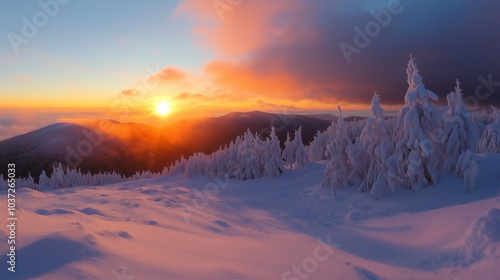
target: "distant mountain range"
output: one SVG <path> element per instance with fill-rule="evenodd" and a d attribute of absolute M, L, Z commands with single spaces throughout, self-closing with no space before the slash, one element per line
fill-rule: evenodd
<path fill-rule="evenodd" d="M 307 145 L 312 140 L 317 131 L 325 131 L 336 117 L 331 115 L 287 115 L 273 114 L 255 111 L 243 113 L 232 113 L 219 117 L 185 120 L 160 128 L 137 123 L 121 123 L 110 120 L 98 120 L 84 124 L 58 123 L 21 135 L 0 142 L 0 166 L 6 167 L 0 171 L 5 176 L 7 163 L 16 163 L 16 176 L 27 177 L 29 173 L 36 179 L 44 169 L 50 175 L 53 166 L 58 164 L 79 168 L 84 172 L 116 171 L 124 175 L 130 176 L 137 171 L 149 170 L 153 172 L 159 172 L 183 155 L 187 157 L 196 152 L 210 153 L 225 145 L 249 129 L 254 133 L 258 133 L 264 140 L 269 134 L 273 125 L 276 129 L 278 137 L 283 145 L 288 132 L 292 138 L 295 130 L 302 126 L 303 143 Z"/>

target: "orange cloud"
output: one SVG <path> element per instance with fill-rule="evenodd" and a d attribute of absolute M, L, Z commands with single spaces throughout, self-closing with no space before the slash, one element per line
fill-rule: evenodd
<path fill-rule="evenodd" d="M 136 89 L 132 89 L 130 90 L 123 90 L 120 92 L 120 96 L 130 97 L 133 96 L 137 95 L 137 91 Z"/>
<path fill-rule="evenodd" d="M 177 15 L 187 15 L 195 23 L 192 31 L 202 46 L 212 49 L 216 54 L 216 59 L 206 63 L 196 74 L 171 66 L 165 68 L 152 75 L 148 80 L 148 84 L 159 84 L 153 91 L 156 96 L 168 99 L 180 108 L 244 108 L 253 109 L 258 108 L 295 110 L 330 107 L 335 109 L 345 94 L 349 102 L 358 103 L 367 95 L 366 103 L 370 103 L 373 92 L 368 86 L 364 96 L 351 94 L 352 81 L 343 78 L 343 69 L 332 63 L 330 46 L 324 47 L 324 30 L 318 29 L 314 20 L 319 7 L 300 0 L 275 0 L 271 1 L 257 0 L 230 1 L 224 0 L 208 1 L 204 0 L 183 0 L 177 9 Z M 216 6 L 222 3 L 223 9 Z"/>
<path fill-rule="evenodd" d="M 186 14 L 195 21 L 196 25 L 192 30 L 193 34 L 201 37 L 202 44 L 213 49 L 220 54 L 226 56 L 237 56 L 244 55 L 267 44 L 271 39 L 279 37 L 282 40 L 289 40 L 287 29 L 290 25 L 289 21 L 280 23 L 278 29 L 270 28 L 276 26 L 276 17 L 281 14 L 293 17 L 299 17 L 299 15 L 308 11 L 308 6 L 303 1 L 295 0 L 278 0 L 268 1 L 264 0 L 220 1 L 192 0 L 183 0 L 176 11 L 178 15 Z M 226 8 L 221 9 L 220 3 Z"/>
<path fill-rule="evenodd" d="M 176 100 L 181 100 L 179 101 L 188 100 L 198 100 L 205 101 L 209 99 L 206 95 L 195 93 L 194 93 L 185 92 L 178 95 L 173 99 Z"/>
<path fill-rule="evenodd" d="M 152 76 L 151 79 L 155 80 L 159 82 L 180 82 L 185 81 L 188 77 L 188 73 L 174 66 L 168 66 Z"/>
<path fill-rule="evenodd" d="M 243 97 L 247 100 L 265 100 L 273 103 L 277 101 L 298 102 L 305 99 L 320 99 L 332 101 L 332 92 L 340 92 L 345 84 L 339 79 L 335 80 L 327 71 L 310 70 L 318 68 L 334 68 L 325 65 L 322 52 L 316 52 L 315 47 L 321 44 L 320 34 L 316 31 L 315 26 L 305 19 L 313 17 L 314 8 L 306 2 L 298 0 L 282 0 L 266 1 L 262 0 L 242 1 L 221 1 L 183 0 L 176 11 L 180 15 L 187 14 L 196 24 L 192 30 L 203 46 L 212 48 L 220 57 L 208 63 L 202 68 L 202 75 L 210 86 L 223 89 L 235 99 Z M 217 10 L 216 3 L 225 3 L 225 10 Z M 301 52 L 305 49 L 310 53 L 301 58 Z"/>
<path fill-rule="evenodd" d="M 244 63 L 237 64 L 228 62 L 218 61 L 213 61 L 205 66 L 205 72 L 209 78 L 216 86 L 228 88 L 231 93 L 237 95 L 244 95 L 265 96 L 271 98 L 285 95 L 289 98 L 299 97 L 300 85 L 288 73 L 282 72 L 273 72 L 269 73 L 256 71 Z"/>

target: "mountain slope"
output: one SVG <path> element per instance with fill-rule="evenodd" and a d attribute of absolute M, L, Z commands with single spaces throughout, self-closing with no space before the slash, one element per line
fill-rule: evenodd
<path fill-rule="evenodd" d="M 32 132 L 14 137 L 0 142 L 0 167 L 12 162 L 17 165 L 16 173 L 20 177 L 27 177 L 29 173 L 36 178 L 44 170 L 50 174 L 53 165 L 60 164 L 79 168 L 85 172 L 110 172 L 114 170 L 122 174 L 129 176 L 138 171 L 149 170 L 153 172 L 159 172 L 167 165 L 178 159 L 183 155 L 186 157 L 196 152 L 210 153 L 227 144 L 248 129 L 264 138 L 269 135 L 271 126 L 275 126 L 280 139 L 283 143 L 288 132 L 293 138 L 293 132 L 301 126 L 303 140 L 307 145 L 314 137 L 317 130 L 323 131 L 330 125 L 330 121 L 297 115 L 279 115 L 260 112 L 250 112 L 246 113 L 232 113 L 219 117 L 202 119 L 186 120 L 159 128 L 135 123 L 123 123 L 107 120 L 100 120 L 77 124 L 64 123 L 54 124 Z M 0 173 L 5 174 L 6 170 L 1 169 Z"/>
<path fill-rule="evenodd" d="M 214 180 L 201 176 L 190 178 L 175 176 L 125 182 L 114 185 L 55 190 L 41 193 L 30 189 L 18 190 L 19 202 L 18 216 L 23 230 L 18 230 L 18 263 L 15 278 L 5 269 L 0 272 L 0 279 L 169 279 L 352 279 L 357 280 L 374 279 L 498 279 L 500 254 L 500 198 L 499 155 L 482 155 L 479 162 L 481 171 L 478 189 L 471 193 L 464 192 L 462 178 L 441 173 L 437 183 L 418 192 L 399 189 L 376 201 L 369 195 L 357 193 L 356 188 L 341 188 L 336 198 L 332 198 L 330 190 L 320 187 L 326 163 L 309 164 L 307 168 L 288 172 L 278 178 L 265 178 L 245 181 L 220 179 Z M 0 242 L 0 261 L 6 262 L 7 242 Z M 0 193 L 0 208 L 7 209 L 6 193 Z M 0 238 L 7 240 L 7 227 L 1 227 Z M 6 210 L 0 217 L 5 220 Z"/>

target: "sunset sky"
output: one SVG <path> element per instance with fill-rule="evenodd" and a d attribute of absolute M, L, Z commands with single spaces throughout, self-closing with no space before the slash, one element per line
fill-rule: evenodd
<path fill-rule="evenodd" d="M 381 94 L 383 107 L 394 110 L 401 106 L 406 89 L 405 67 L 410 55 L 415 56 L 426 86 L 437 93 L 442 101 L 453 88 L 457 78 L 462 82 L 465 96 L 472 96 L 480 86 L 481 105 L 500 104 L 500 86 L 500 3 L 496 1 L 367 0 L 363 1 L 341 0 L 228 0 L 122 1 L 42 0 L 38 1 L 9 1 L 2 3 L 0 11 L 0 140 L 58 121 L 94 117 L 155 124 L 159 117 L 154 113 L 157 103 L 164 101 L 170 103 L 171 113 L 167 118 L 178 119 L 185 117 L 218 115 L 226 112 L 259 110 L 280 113 L 311 112 L 334 112 L 338 104 L 349 110 L 366 110 L 375 90 Z M 359 29 L 367 39 L 360 44 Z M 345 53 L 347 45 L 356 52 Z"/>

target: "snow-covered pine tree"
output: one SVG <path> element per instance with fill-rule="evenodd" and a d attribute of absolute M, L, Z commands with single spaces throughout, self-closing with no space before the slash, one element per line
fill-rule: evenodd
<path fill-rule="evenodd" d="M 327 160 L 331 159 L 331 155 L 329 153 L 328 145 L 333 142 L 333 140 L 336 136 L 337 131 L 338 121 L 332 121 L 332 122 L 325 132 L 317 132 L 315 137 L 311 143 L 306 147 L 306 151 L 308 155 L 308 160 L 311 162 L 315 162 L 323 160 Z"/>
<path fill-rule="evenodd" d="M 124 180 L 121 175 L 113 171 L 112 173 L 108 172 L 103 173 L 93 174 L 90 179 L 91 183 L 89 184 L 93 186 L 101 185 L 114 184 L 120 182 Z M 134 180 L 141 179 L 152 178 L 156 175 L 148 171 L 138 171 L 131 177 L 127 179 L 130 180 Z"/>
<path fill-rule="evenodd" d="M 91 184 L 92 174 L 89 172 L 84 173 L 86 174 L 82 174 L 82 179 L 83 185 L 88 186 L 92 185 Z"/>
<path fill-rule="evenodd" d="M 275 127 L 272 127 L 270 137 L 267 141 L 265 156 L 264 176 L 271 177 L 276 177 L 283 173 L 284 169 L 284 163 L 281 154 L 281 150 L 280 143 L 275 131 Z"/>
<path fill-rule="evenodd" d="M 294 147 L 295 152 L 294 157 L 294 166 L 302 168 L 306 166 L 307 160 L 307 154 L 302 139 L 302 127 L 299 127 L 299 129 L 295 131 L 294 140 L 291 142 Z"/>
<path fill-rule="evenodd" d="M 455 171 L 458 174 L 464 176 L 464 185 L 465 189 L 472 191 L 476 188 L 479 169 L 477 155 L 470 150 L 466 150 L 468 151 L 462 153 L 457 160 Z"/>
<path fill-rule="evenodd" d="M 27 178 L 18 179 L 16 182 L 18 187 L 23 188 L 36 189 L 36 186 L 34 180 L 31 175 L 30 173 L 29 173 Z"/>
<path fill-rule="evenodd" d="M 217 152 L 217 151 L 205 156 L 205 166 L 203 167 L 203 171 L 205 175 L 210 177 L 213 178 L 217 177 L 218 167 L 216 164 L 215 155 Z"/>
<path fill-rule="evenodd" d="M 430 103 L 430 100 L 438 100 L 437 95 L 431 91 L 425 88 L 415 62 L 414 58 L 410 58 L 407 69 L 408 83 L 409 87 L 405 97 L 405 105 L 399 112 L 396 118 L 395 128 L 393 134 L 395 148 L 395 152 L 389 159 L 389 173 L 392 184 L 401 183 L 404 188 L 417 190 L 431 183 L 435 183 L 437 179 L 436 166 L 440 159 L 441 155 L 439 143 L 435 140 L 437 131 L 442 130 L 442 122 L 443 118 L 440 110 Z"/>
<path fill-rule="evenodd" d="M 177 168 L 179 170 L 177 170 L 178 172 L 176 173 L 182 173 L 182 175 L 185 171 L 186 169 L 187 161 L 183 154 L 180 160 L 179 160 Z"/>
<path fill-rule="evenodd" d="M 352 121 L 346 123 L 347 127 L 347 132 L 349 137 L 353 143 L 355 142 L 357 138 L 361 135 L 361 132 L 364 128 L 366 124 L 366 119 L 356 119 Z"/>
<path fill-rule="evenodd" d="M 53 165 L 53 170 L 52 174 L 50 178 L 51 184 L 51 188 L 49 189 L 54 189 L 67 188 L 68 184 L 67 179 L 65 175 L 65 172 L 60 162 L 57 167 Z"/>
<path fill-rule="evenodd" d="M 235 139 L 234 144 L 232 141 L 230 144 L 228 148 L 226 158 L 225 160 L 227 164 L 226 163 L 226 168 L 227 172 L 230 176 L 230 178 L 235 178 L 236 176 L 236 170 L 240 159 L 239 146 L 241 146 L 242 140 L 243 139 L 239 136 Z"/>
<path fill-rule="evenodd" d="M 324 160 L 326 159 L 325 154 L 326 148 L 326 144 L 328 140 L 328 134 L 317 131 L 315 137 L 307 147 L 306 145 L 306 152 L 308 156 L 308 160 L 311 162 L 315 162 L 319 161 Z"/>
<path fill-rule="evenodd" d="M 493 108 L 493 122 L 487 126 L 481 136 L 477 145 L 477 151 L 480 153 L 500 153 L 500 110 L 496 108 Z"/>
<path fill-rule="evenodd" d="M 291 170 L 293 170 L 293 164 L 294 160 L 295 148 L 293 144 L 290 140 L 290 137 L 288 133 L 287 132 L 287 137 L 285 143 L 284 142 L 285 147 L 282 153 L 282 158 L 283 158 L 286 165 L 288 165 Z"/>
<path fill-rule="evenodd" d="M 171 167 L 169 171 L 169 174 L 172 175 L 179 174 L 183 174 L 185 171 L 186 165 L 187 163 L 185 158 L 183 154 L 180 159 L 176 161 L 175 162 Z"/>
<path fill-rule="evenodd" d="M 69 188 L 77 186 L 81 186 L 84 185 L 83 178 L 83 177 L 80 171 L 75 169 L 68 168 L 66 171 L 65 178 L 66 176 L 67 187 Z"/>
<path fill-rule="evenodd" d="M 162 171 L 161 174 L 161 176 L 168 176 L 169 173 L 170 175 L 170 168 L 167 164 Z"/>
<path fill-rule="evenodd" d="M 457 161 L 460 155 L 468 150 L 475 151 L 475 147 L 478 140 L 477 131 L 474 121 L 464 105 L 459 81 L 457 79 L 456 84 L 455 91 L 447 95 L 448 107 L 446 114 L 447 119 L 445 123 L 444 136 L 444 156 L 443 171 L 448 172 L 455 170 Z"/>
<path fill-rule="evenodd" d="M 287 133 L 287 139 L 285 143 L 285 148 L 283 151 L 283 158 L 285 159 L 285 163 L 289 166 L 292 171 L 295 168 L 305 167 L 307 160 L 307 154 L 305 148 L 303 144 L 301 134 L 302 130 L 300 126 L 299 129 L 295 131 L 294 138 L 291 142 Z"/>
<path fill-rule="evenodd" d="M 214 178 L 215 178 L 222 175 L 218 175 L 220 174 L 225 174 L 226 172 L 226 164 L 225 159 L 227 159 L 227 145 L 225 148 L 221 147 L 216 151 L 209 155 L 206 168 L 206 172 L 209 177 Z"/>
<path fill-rule="evenodd" d="M 258 178 L 262 176 L 261 171 L 259 165 L 261 160 L 256 157 L 256 153 L 255 140 L 253 134 L 248 130 L 244 135 L 243 140 L 241 144 L 238 148 L 240 156 L 237 165 L 235 172 L 235 177 L 244 180 Z"/>
<path fill-rule="evenodd" d="M 368 157 L 366 151 L 363 147 L 359 137 L 357 137 L 352 145 L 347 146 L 347 152 L 349 163 L 352 167 L 348 177 L 347 181 L 349 185 L 360 185 L 365 177 L 369 166 Z"/>
<path fill-rule="evenodd" d="M 331 146 L 337 136 L 339 120 L 335 121 L 337 122 L 334 121 L 333 120 L 331 124 L 323 134 L 326 136 L 325 143 L 324 148 L 323 146 L 324 152 L 324 156 L 326 160 L 331 160 L 332 156 L 331 151 L 332 151 Z"/>
<path fill-rule="evenodd" d="M 260 176 L 258 177 L 262 177 L 264 173 L 266 163 L 267 141 L 268 140 L 265 141 L 261 140 L 259 134 L 255 132 L 253 139 L 254 154 L 256 161 L 257 167 L 259 170 Z"/>
<path fill-rule="evenodd" d="M 206 154 L 202 153 L 194 153 L 186 162 L 186 164 L 184 173 L 188 176 L 190 176 L 196 174 L 203 174 L 207 175 L 209 174 L 205 172 L 205 169 L 207 165 L 208 157 Z"/>
<path fill-rule="evenodd" d="M 362 148 L 366 153 L 368 165 L 364 180 L 360 187 L 360 191 L 365 192 L 371 190 L 371 194 L 378 198 L 380 198 L 385 189 L 388 187 L 387 176 L 387 159 L 392 149 L 390 138 L 390 132 L 383 115 L 383 110 L 380 105 L 380 96 L 376 93 L 375 93 L 372 100 L 371 109 L 371 117 L 367 119 L 365 126 L 362 131 L 360 136 L 360 140 Z"/>
<path fill-rule="evenodd" d="M 350 173 L 352 168 L 349 164 L 347 150 L 352 143 L 348 136 L 345 122 L 342 117 L 342 112 L 340 106 L 338 107 L 340 115 L 338 122 L 336 137 L 333 140 L 328 146 L 329 148 L 329 153 L 332 157 L 331 161 L 327 165 L 324 174 L 324 179 L 322 183 L 322 187 L 330 187 L 332 191 L 333 196 L 336 196 L 337 189 L 347 184 L 347 178 Z"/>

